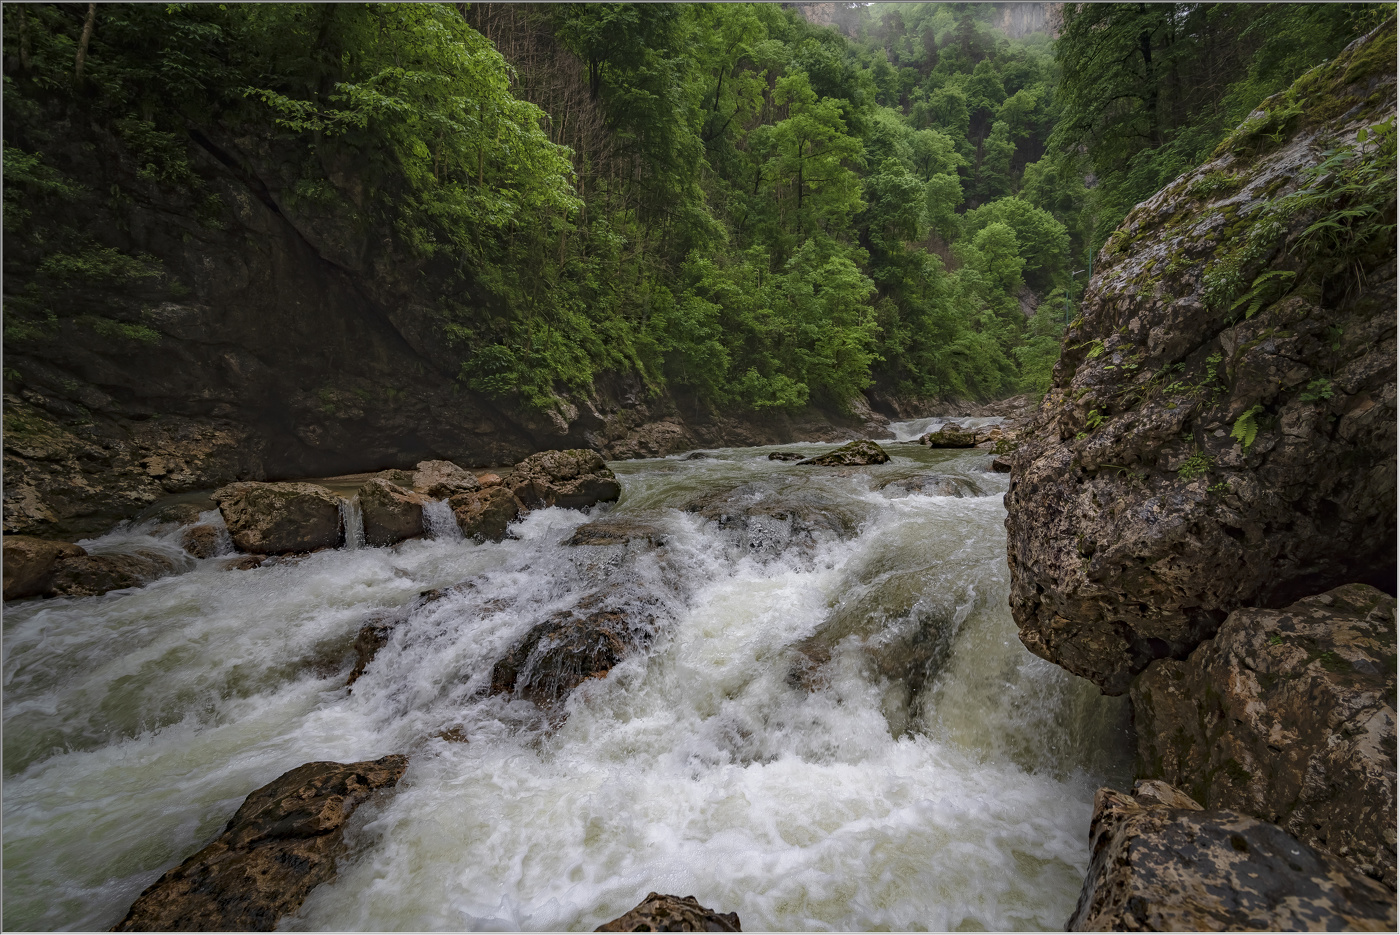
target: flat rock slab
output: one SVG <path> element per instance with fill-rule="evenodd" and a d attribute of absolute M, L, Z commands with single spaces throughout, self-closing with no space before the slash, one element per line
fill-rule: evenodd
<path fill-rule="evenodd" d="M 861 439 L 840 447 L 829 453 L 797 462 L 799 466 L 803 465 L 818 466 L 863 466 L 887 463 L 890 459 L 883 448 L 873 441 Z"/>
<path fill-rule="evenodd" d="M 377 790 L 395 787 L 408 765 L 406 756 L 395 755 L 358 763 L 312 762 L 296 768 L 250 794 L 217 839 L 163 876 L 140 896 L 114 931 L 271 931 L 282 917 L 298 910 L 313 887 L 336 878 L 336 860 L 344 851 L 343 830 L 353 811 Z"/>
<path fill-rule="evenodd" d="M 1098 790 L 1091 829 L 1092 859 L 1076 910 L 1066 925 L 1069 931 L 1336 931 L 1341 930 L 1396 931 L 1396 894 L 1324 851 L 1316 851 L 1275 825 L 1231 811 L 1205 811 L 1178 790 L 1158 787 L 1132 796 L 1109 789 Z"/>
<path fill-rule="evenodd" d="M 1334 852 L 1371 877 L 1394 884 L 1396 877 L 1396 661 L 1396 600 L 1370 586 L 1353 583 L 1275 610 L 1243 609 L 1231 613 L 1214 639 L 1202 643 L 1186 661 L 1161 660 L 1151 665 L 1131 687 L 1140 761 L 1147 774 L 1181 787 L 1208 807 L 1233 809 L 1278 823 L 1306 844 Z"/>
<path fill-rule="evenodd" d="M 267 483 L 257 482 L 239 482 L 216 490 L 212 497 L 218 505 L 236 548 L 242 552 L 260 554 L 307 552 L 320 548 L 336 548 L 344 541 L 340 512 L 340 498 L 330 490 L 319 485 L 302 482 Z"/>
<path fill-rule="evenodd" d="M 735 913 L 718 913 L 701 905 L 693 896 L 679 897 L 651 892 L 638 906 L 622 916 L 597 928 L 598 932 L 741 932 L 739 916 Z"/>

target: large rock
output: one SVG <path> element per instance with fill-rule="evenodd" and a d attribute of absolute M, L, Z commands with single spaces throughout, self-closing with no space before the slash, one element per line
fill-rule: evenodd
<path fill-rule="evenodd" d="M 344 851 L 343 828 L 354 811 L 377 790 L 395 787 L 408 765 L 406 756 L 395 755 L 358 763 L 312 762 L 296 768 L 250 794 L 217 839 L 164 875 L 142 893 L 114 931 L 271 931 L 282 917 L 297 910 L 313 887 L 336 878 L 336 861 Z"/>
<path fill-rule="evenodd" d="M 447 499 L 459 493 L 474 491 L 480 486 L 475 474 L 449 461 L 443 460 L 419 461 L 412 476 L 412 485 L 413 489 L 434 499 Z"/>
<path fill-rule="evenodd" d="M 52 574 L 46 595 L 80 597 L 99 595 L 110 591 L 141 586 L 177 570 L 177 562 L 154 550 L 139 549 L 132 553 L 84 555 L 62 559 Z"/>
<path fill-rule="evenodd" d="M 1391 22 L 1267 102 L 1204 164 L 1134 209 L 1098 256 L 1080 320 L 1071 325 L 1049 390 L 1012 459 L 1007 522 L 1013 613 L 1027 648 L 1118 695 L 1154 658 L 1184 658 L 1239 606 L 1283 607 L 1304 596 L 1355 580 L 1394 590 L 1396 577 L 1396 267 L 1393 229 L 1338 258 L 1305 233 L 1322 211 L 1281 201 L 1314 181 L 1325 189 L 1340 176 L 1309 176 L 1329 152 L 1355 143 L 1358 130 L 1395 116 L 1395 25 Z M 1351 202 L 1322 198 L 1330 210 L 1346 210 Z M 1383 161 L 1372 168 L 1381 177 L 1394 169 Z M 1344 263 L 1347 287 L 1332 273 Z"/>
<path fill-rule="evenodd" d="M 933 448 L 974 448 L 980 440 L 975 431 L 964 429 L 956 423 L 949 423 L 940 427 L 939 431 L 923 434 L 919 440 L 920 444 Z"/>
<path fill-rule="evenodd" d="M 582 508 L 601 502 L 616 501 L 622 490 L 615 476 L 597 452 L 585 449 L 540 452 L 517 464 L 507 484 L 524 506 L 531 509 L 544 506 L 557 506 L 569 508 Z"/>
<path fill-rule="evenodd" d="M 865 514 L 854 511 L 853 504 L 824 496 L 819 490 L 811 489 L 798 491 L 774 484 L 770 479 L 743 484 L 727 490 L 713 491 L 694 497 L 682 507 L 686 512 L 695 513 L 712 522 L 749 552 L 777 554 L 794 545 L 811 550 L 820 539 L 847 539 L 857 534 Z"/>
<path fill-rule="evenodd" d="M 1077 906 L 1066 927 L 1071 931 L 1336 931 L 1340 930 L 1395 931 L 1396 918 L 1395 894 L 1324 851 L 1315 851 L 1275 825 L 1229 811 L 1206 811 L 1179 791 L 1160 783 L 1139 784 L 1135 797 L 1104 788 L 1097 793 L 1091 829 L 1092 858 Z"/>
<path fill-rule="evenodd" d="M 701 905 L 693 896 L 679 897 L 651 892 L 640 904 L 622 916 L 598 927 L 596 932 L 741 932 L 738 913 L 718 913 Z"/>
<path fill-rule="evenodd" d="M 219 554 L 225 546 L 221 529 L 213 523 L 199 523 L 186 528 L 182 533 L 180 539 L 182 548 L 192 556 L 201 559 L 213 557 Z"/>
<path fill-rule="evenodd" d="M 823 455 L 799 461 L 797 465 L 826 466 L 861 466 L 881 464 L 889 461 L 888 455 L 880 445 L 867 439 L 860 439 L 849 443 Z"/>
<path fill-rule="evenodd" d="M 635 647 L 649 640 L 652 619 L 639 617 L 627 608 L 585 600 L 576 608 L 560 612 L 533 628 L 493 667 L 490 690 L 492 694 L 512 693 L 545 708 L 555 706 L 584 681 L 603 677 Z"/>
<path fill-rule="evenodd" d="M 383 478 L 378 477 L 369 479 L 360 489 L 358 494 L 363 520 L 366 544 L 373 546 L 385 546 L 422 535 L 424 530 L 423 507 L 428 501 L 425 495 L 395 484 Z"/>
<path fill-rule="evenodd" d="M 1366 874 L 1394 885 L 1396 873 L 1396 630 L 1396 600 L 1368 586 L 1353 584 L 1302 600 L 1282 610 L 1243 609 L 1232 612 L 1214 639 L 1202 643 L 1186 661 L 1160 660 L 1148 667 L 1131 688 L 1141 763 L 1147 774 L 1181 787 L 1208 807 L 1233 809 L 1280 824 L 1300 840 L 1348 859 Z"/>
<path fill-rule="evenodd" d="M 480 540 L 501 541 L 507 534 L 509 524 L 517 519 L 522 511 L 520 501 L 504 486 L 491 486 L 472 493 L 461 493 L 449 498 L 448 503 L 464 536 Z"/>
<path fill-rule="evenodd" d="M 72 543 L 21 535 L 8 535 L 3 537 L 3 599 L 7 601 L 15 599 L 42 595 L 49 590 L 54 573 L 63 560 L 86 555 L 84 548 Z"/>
<path fill-rule="evenodd" d="M 339 547 L 344 538 L 338 497 L 326 487 L 299 482 L 281 483 L 241 482 L 217 489 L 211 497 L 218 505 L 236 547 L 243 552 L 262 554 L 305 552 L 324 547 Z"/>

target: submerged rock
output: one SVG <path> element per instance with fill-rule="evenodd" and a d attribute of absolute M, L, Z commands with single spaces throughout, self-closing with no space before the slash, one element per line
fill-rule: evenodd
<path fill-rule="evenodd" d="M 653 620 L 650 616 L 618 604 L 607 604 L 599 597 L 557 614 L 535 627 L 492 668 L 491 694 L 513 693 L 546 708 L 556 705 L 584 681 L 603 677 L 635 647 L 648 641 Z M 604 604 L 595 611 L 589 607 Z"/>
<path fill-rule="evenodd" d="M 1205 811 L 1178 790 L 1156 783 L 1140 784 L 1134 797 L 1107 788 L 1098 791 L 1090 831 L 1092 858 L 1076 909 L 1066 926 L 1069 931 L 1326 931 L 1349 930 L 1395 931 L 1396 895 L 1326 852 L 1314 850 L 1275 825 L 1231 811 Z"/>
<path fill-rule="evenodd" d="M 86 550 L 73 543 L 21 535 L 6 535 L 3 539 L 3 597 L 5 601 L 44 594 L 49 591 L 55 572 L 63 560 L 87 555 Z"/>
<path fill-rule="evenodd" d="M 799 461 L 798 465 L 825 466 L 861 466 L 881 464 L 889 461 L 888 455 L 881 446 L 871 440 L 861 439 L 849 443 L 823 455 Z"/>
<path fill-rule="evenodd" d="M 737 932 L 741 931 L 738 913 L 718 913 L 701 905 L 693 896 L 679 897 L 651 892 L 640 904 L 622 916 L 596 928 L 596 932 Z"/>
<path fill-rule="evenodd" d="M 777 553 L 795 544 L 811 549 L 822 536 L 843 539 L 853 537 L 858 531 L 861 517 L 852 513 L 851 504 L 828 499 L 815 490 L 796 493 L 779 489 L 769 482 L 754 482 L 726 490 L 700 495 L 684 505 L 683 509 L 716 523 L 720 528 L 738 536 L 742 546 L 751 552 Z"/>
<path fill-rule="evenodd" d="M 506 484 L 527 509 L 554 506 L 569 508 L 583 508 L 597 503 L 615 501 L 620 496 L 621 488 L 615 476 L 598 453 L 587 449 L 542 451 L 517 464 Z"/>
<path fill-rule="evenodd" d="M 404 540 L 421 536 L 424 530 L 423 509 L 428 500 L 424 494 L 395 484 L 385 478 L 375 477 L 366 482 L 357 493 L 362 513 L 366 545 L 374 546 L 388 546 Z"/>
<path fill-rule="evenodd" d="M 244 553 L 275 554 L 311 551 L 318 548 L 339 547 L 344 537 L 340 513 L 340 499 L 331 490 L 315 484 L 300 482 L 269 483 L 257 482 L 240 482 L 216 490 L 212 497 L 218 505 L 236 548 Z"/>
<path fill-rule="evenodd" d="M 1202 643 L 1186 661 L 1159 660 L 1144 672 L 1131 688 L 1140 760 L 1147 774 L 1182 787 L 1210 808 L 1234 809 L 1280 824 L 1300 840 L 1348 859 L 1366 874 L 1393 885 L 1396 873 L 1396 710 L 1396 600 L 1373 588 L 1356 583 L 1305 599 L 1281 610 L 1243 609 L 1231 613 L 1214 639 Z"/>
<path fill-rule="evenodd" d="M 664 541 L 663 533 L 655 527 L 623 518 L 611 518 L 606 520 L 582 524 L 565 543 L 572 546 L 590 546 L 623 545 L 633 542 L 638 542 L 653 547 L 662 545 Z"/>
<path fill-rule="evenodd" d="M 788 462 L 795 461 L 800 461 L 804 460 L 803 454 L 792 452 L 772 452 L 767 456 L 768 460 Z"/>
<path fill-rule="evenodd" d="M 1396 270 L 1394 240 L 1377 241 L 1349 261 L 1346 289 L 1334 275 L 1337 260 L 1306 234 L 1321 208 L 1294 210 L 1282 200 L 1315 183 L 1312 203 L 1349 211 L 1352 196 L 1326 190 L 1353 168 L 1321 174 L 1323 160 L 1354 143 L 1359 129 L 1394 119 L 1396 95 L 1395 24 L 1390 21 L 1267 102 L 1203 164 L 1133 209 L 1097 257 L 1080 319 L 1067 330 L 1052 384 L 1016 451 L 1006 502 L 1012 612 L 1028 649 L 1117 695 L 1155 658 L 1183 659 L 1238 607 L 1284 607 L 1303 596 L 1356 580 L 1393 590 L 1396 576 Z M 1275 126 L 1278 142 L 1257 134 Z"/>
<path fill-rule="evenodd" d="M 200 559 L 209 558 L 219 554 L 223 546 L 221 531 L 217 526 L 209 523 L 201 523 L 188 527 L 181 535 L 181 547 L 192 556 Z"/>
<path fill-rule="evenodd" d="M 949 423 L 942 426 L 938 431 L 927 433 L 920 437 L 919 443 L 927 447 L 938 448 L 974 448 L 980 440 L 974 430 L 966 430 L 955 423 Z"/>
<path fill-rule="evenodd" d="M 896 492 L 913 493 L 920 493 L 931 496 L 964 497 L 977 497 L 985 494 L 971 479 L 955 475 L 939 474 L 920 474 L 910 477 L 891 481 L 882 486 L 888 495 Z"/>
<path fill-rule="evenodd" d="M 314 762 L 295 768 L 249 795 L 217 839 L 164 875 L 140 896 L 114 931 L 271 931 L 282 917 L 296 911 L 313 888 L 336 877 L 336 860 L 344 853 L 343 828 L 354 811 L 377 790 L 395 787 L 408 765 L 406 756 L 395 755 L 357 763 Z"/>
<path fill-rule="evenodd" d="M 109 591 L 141 586 L 176 570 L 178 564 L 166 556 L 152 550 L 139 549 L 132 553 L 85 555 L 63 559 L 56 567 L 46 594 L 51 595 L 77 597 L 100 595 Z"/>
<path fill-rule="evenodd" d="M 506 537 L 509 524 L 518 518 L 522 511 L 520 501 L 505 486 L 494 486 L 472 493 L 460 493 L 447 500 L 465 537 L 481 540 L 500 541 Z"/>

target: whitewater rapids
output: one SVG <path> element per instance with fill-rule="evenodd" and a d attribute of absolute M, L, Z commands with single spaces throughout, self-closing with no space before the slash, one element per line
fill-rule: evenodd
<path fill-rule="evenodd" d="M 767 459 L 770 450 L 822 453 L 832 445 L 790 445 L 611 463 L 624 489 L 618 504 L 591 514 L 552 508 L 531 513 L 507 542 L 478 544 L 443 535 L 385 548 L 337 549 L 247 571 L 223 570 L 223 557 L 190 562 L 192 571 L 98 598 L 37 600 L 7 604 L 4 620 L 4 909 L 7 929 L 108 929 L 147 885 L 216 836 L 247 793 L 303 762 L 413 756 L 395 795 L 368 802 L 353 816 L 338 879 L 316 890 L 284 930 L 589 930 L 631 908 L 650 891 L 692 896 L 718 912 L 737 911 L 746 930 L 1060 929 L 1072 911 L 1087 862 L 1092 791 L 1132 775 L 1126 706 L 1023 649 L 1008 612 L 1002 475 L 988 473 L 989 454 L 886 443 L 893 461 L 877 468 L 815 469 Z M 655 617 L 655 638 L 606 676 L 579 687 L 557 717 L 544 717 L 530 702 L 486 694 L 492 666 L 533 625 L 603 587 L 643 596 Z M 826 505 L 850 530 L 795 538 L 729 528 L 682 505 L 733 488 Z M 426 589 L 468 584 L 407 617 L 352 690 L 345 689 L 356 632 L 372 614 L 405 607 Z M 926 680 L 905 682 L 871 660 L 911 632 L 947 642 Z M 576 526 L 603 518 L 642 521 L 664 534 L 662 547 L 565 545 Z M 178 547 L 137 527 L 84 543 L 91 551 Z M 970 496 L 937 496 L 889 482 L 932 473 L 955 479 Z M 916 438 L 925 421 L 895 425 L 899 438 Z"/>

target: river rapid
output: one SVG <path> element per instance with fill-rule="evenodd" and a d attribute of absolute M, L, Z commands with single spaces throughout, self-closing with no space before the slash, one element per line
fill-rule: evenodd
<path fill-rule="evenodd" d="M 4 920 L 8 929 L 108 929 L 151 881 L 215 837 L 248 792 L 313 759 L 354 761 L 407 752 L 413 758 L 396 794 L 365 803 L 352 818 L 338 880 L 317 889 L 284 930 L 589 930 L 631 908 L 650 891 L 696 896 L 706 907 L 738 913 L 746 930 L 1059 930 L 1073 909 L 1087 860 L 1092 791 L 1131 778 L 1127 706 L 1024 650 L 1009 613 L 1002 498 L 1007 482 L 983 451 L 932 451 L 908 442 L 933 424 L 898 423 L 888 465 L 843 469 L 802 467 L 767 459 L 770 451 L 825 452 L 831 444 L 735 449 L 609 464 L 623 485 L 619 503 L 591 514 L 554 508 L 530 513 L 507 542 L 478 544 L 445 534 L 385 548 L 340 548 L 245 571 L 222 569 L 225 559 L 188 560 L 187 572 L 104 597 L 11 602 L 4 614 Z M 604 593 L 651 622 L 636 651 L 604 678 L 586 682 L 555 712 L 488 691 L 493 664 L 536 623 Z M 356 633 L 368 620 L 398 609 L 403 620 L 351 691 L 345 687 Z M 607 518 L 651 526 L 653 543 L 567 545 L 577 526 Z M 92 551 L 179 547 L 136 526 L 84 544 Z M 455 585 L 441 600 L 417 602 L 420 592 Z"/>

